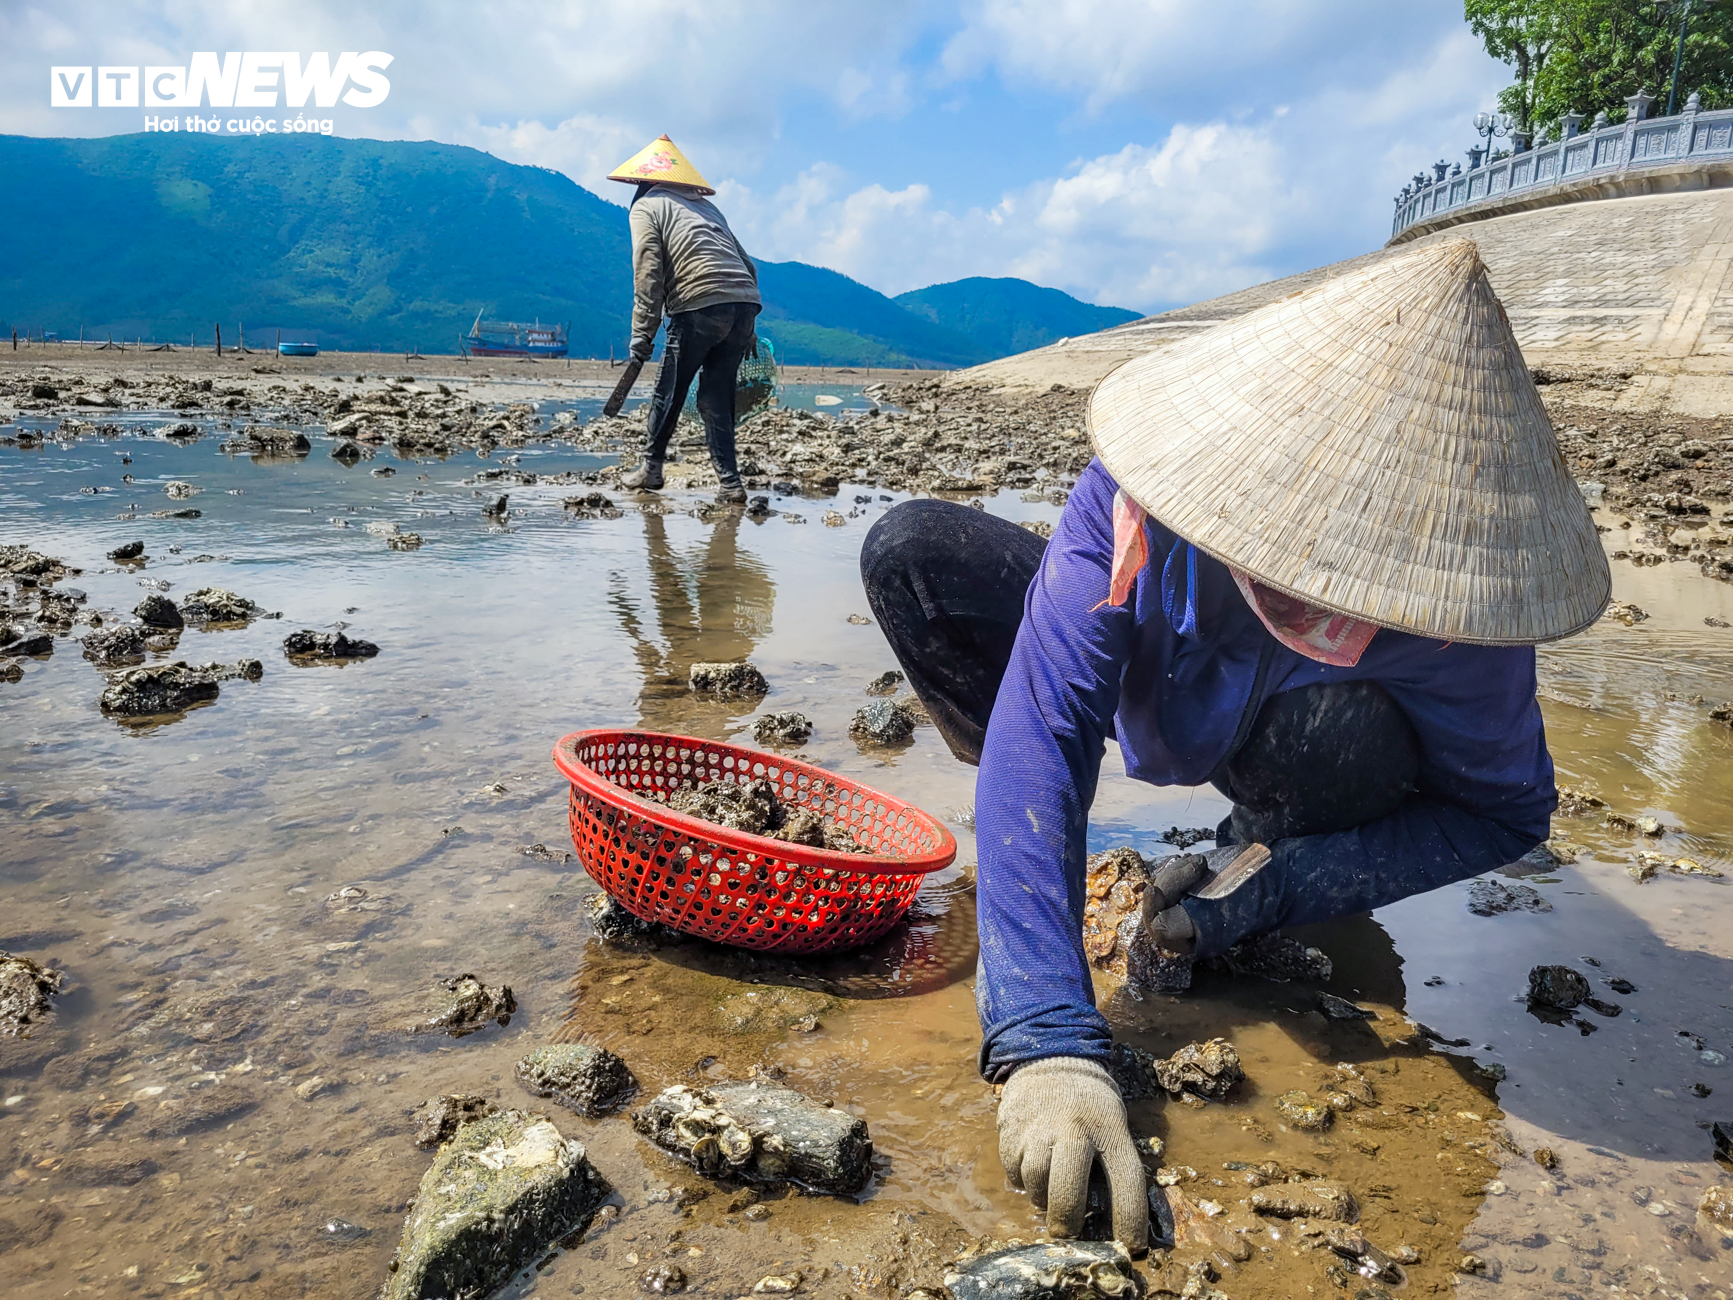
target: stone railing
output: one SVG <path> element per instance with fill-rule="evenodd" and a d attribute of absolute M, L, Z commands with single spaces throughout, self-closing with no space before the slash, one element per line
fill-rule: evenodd
<path fill-rule="evenodd" d="M 1564 139 L 1530 147 L 1523 132 L 1512 133 L 1513 153 L 1490 163 L 1482 162 L 1483 148 L 1470 149 L 1468 170 L 1441 162 L 1433 164 L 1431 178 L 1419 173 L 1397 198 L 1392 243 L 1482 215 L 1504 206 L 1527 207 L 1569 200 L 1580 188 L 1586 197 L 1606 197 L 1609 191 L 1597 182 L 1661 168 L 1675 169 L 1713 162 L 1733 162 L 1733 110 L 1699 111 L 1699 97 L 1693 92 L 1679 116 L 1647 118 L 1654 97 L 1642 94 L 1627 99 L 1630 110 L 1626 122 L 1610 126 L 1603 111 L 1586 131 L 1579 131 L 1582 115 L 1570 114 L 1564 120 Z"/>

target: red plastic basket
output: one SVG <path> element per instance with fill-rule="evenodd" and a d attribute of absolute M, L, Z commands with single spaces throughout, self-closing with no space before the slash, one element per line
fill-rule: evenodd
<path fill-rule="evenodd" d="M 577 732 L 563 738 L 552 752 L 555 764 L 571 782 L 570 825 L 578 858 L 607 894 L 636 916 L 718 942 L 791 954 L 855 947 L 881 936 L 904 915 L 925 877 L 955 860 L 956 839 L 930 815 L 886 794 L 808 764 L 730 744 L 670 734 L 607 729 Z M 756 778 L 771 781 L 783 802 L 811 809 L 847 828 L 855 841 L 874 850 L 871 856 L 811 848 L 721 827 L 640 797 L 636 791 L 670 792 L 722 779 L 747 784 Z"/>

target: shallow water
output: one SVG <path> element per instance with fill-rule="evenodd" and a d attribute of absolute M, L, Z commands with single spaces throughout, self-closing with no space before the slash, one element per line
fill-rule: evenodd
<path fill-rule="evenodd" d="M 470 1091 L 526 1107 L 510 1064 L 533 1044 L 582 1034 L 620 1051 L 647 1089 L 765 1066 L 867 1118 L 878 1153 L 874 1180 L 858 1203 L 791 1196 L 751 1222 L 727 1188 L 683 1208 L 667 1189 L 707 1186 L 639 1141 L 624 1121 L 556 1117 L 614 1185 L 623 1216 L 514 1284 L 515 1295 L 629 1295 L 650 1263 L 675 1260 L 698 1295 L 744 1295 L 762 1275 L 802 1270 L 808 1295 L 900 1295 L 969 1238 L 1035 1236 L 1039 1221 L 998 1170 L 992 1095 L 974 1073 L 971 770 L 956 764 L 929 727 L 901 752 L 861 751 L 845 732 L 866 680 L 894 664 L 861 594 L 854 561 L 882 494 L 843 487 L 844 527 L 822 528 L 818 502 L 778 502 L 811 522 L 669 513 L 574 521 L 559 506 L 578 487 L 483 487 L 464 481 L 506 458 L 337 465 L 319 438 L 307 460 L 265 464 L 217 452 L 215 431 L 185 447 L 143 435 L 0 453 L 0 541 L 24 542 L 86 570 L 64 584 L 123 614 L 162 581 L 174 597 L 215 584 L 284 614 L 240 629 L 184 633 L 172 658 L 264 661 L 263 681 L 223 683 L 220 699 L 165 725 L 125 727 L 96 709 L 102 678 L 68 640 L 0 692 L 0 879 L 6 882 L 0 948 L 61 961 L 76 981 L 51 1028 L 2 1058 L 0 1242 L 10 1295 L 369 1295 L 382 1279 L 404 1209 L 431 1157 L 410 1145 L 407 1110 L 437 1091 Z M 1732 1116 L 1733 979 L 1729 880 L 1625 874 L 1639 848 L 1733 872 L 1733 731 L 1707 718 L 1733 668 L 1733 631 L 1704 628 L 1705 613 L 1733 620 L 1733 590 L 1678 566 L 1615 566 L 1618 594 L 1656 615 L 1633 629 L 1608 624 L 1542 654 L 1542 701 L 1561 778 L 1674 828 L 1656 842 L 1561 817 L 1556 832 L 1586 847 L 1577 863 L 1529 879 L 1555 910 L 1484 918 L 1466 912 L 1466 884 L 1309 933 L 1337 962 L 1331 990 L 1379 1011 L 1374 1023 L 1325 1023 L 1307 989 L 1205 975 L 1187 999 L 1108 1000 L 1117 1031 L 1155 1052 L 1219 1033 L 1236 1042 L 1252 1080 L 1241 1099 L 1202 1111 L 1139 1102 L 1133 1113 L 1254 1249 L 1219 1285 L 1240 1297 L 1340 1293 L 1313 1238 L 1248 1219 L 1223 1162 L 1272 1160 L 1345 1180 L 1360 1195 L 1368 1237 L 1421 1250 L 1409 1287 L 1555 1296 L 1593 1293 L 1725 1296 L 1733 1276 L 1733 1239 L 1692 1221 L 1699 1189 L 1720 1178 L 1702 1123 Z M 596 942 L 580 907 L 595 887 L 568 861 L 564 791 L 547 755 L 563 732 L 613 724 L 740 738 L 759 707 L 696 702 L 681 687 L 688 662 L 750 655 L 773 684 L 762 709 L 801 709 L 816 725 L 800 755 L 915 801 L 949 821 L 962 853 L 922 891 L 909 927 L 866 953 L 799 964 L 689 945 L 619 950 Z M 520 1005 L 509 1026 L 434 1044 L 389 1033 L 390 1008 L 429 980 L 466 971 L 512 986 Z M 1214 790 L 1151 790 L 1124 779 L 1111 752 L 1091 844 L 1157 851 L 1168 826 L 1210 826 L 1227 811 Z M 1558 961 L 1638 986 L 1592 1034 L 1535 1019 L 1516 996 L 1535 961 Z M 1269 1102 L 1343 1059 L 1361 1064 L 1382 1102 L 1318 1137 L 1283 1129 Z M 288 630 L 340 626 L 383 647 L 377 660 L 299 669 L 280 654 Z M 164 1104 L 239 1085 L 255 1106 L 195 1132 L 164 1132 Z M 551 445 L 510 458 L 544 475 L 603 463 Z M 391 552 L 365 523 L 396 523 L 426 539 L 419 552 Z M 153 559 L 136 572 L 101 557 L 137 537 Z M 1009 494 L 987 504 L 1013 519 L 1057 515 Z M 483 519 L 478 492 L 511 494 L 504 528 Z M 1468 1047 L 1426 1051 L 1404 1014 Z M 348 912 L 326 898 L 355 883 L 380 907 Z M 1453 1272 L 1464 1250 L 1483 1256 L 1495 1281 Z M 1544 1144 L 1560 1157 L 1551 1175 L 1525 1157 Z M 161 493 L 174 478 L 203 489 L 188 502 Z M 196 521 L 144 517 L 184 505 L 204 511 Z M 1520 1156 L 1492 1136 L 1502 1111 Z M 559 400 L 589 415 L 602 395 Z"/>

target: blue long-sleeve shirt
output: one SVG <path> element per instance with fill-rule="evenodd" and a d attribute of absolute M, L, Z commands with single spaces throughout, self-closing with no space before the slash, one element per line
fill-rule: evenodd
<path fill-rule="evenodd" d="M 1341 832 L 1278 840 L 1270 866 L 1228 900 L 1185 904 L 1198 930 L 1198 956 L 1212 956 L 1251 932 L 1362 911 L 1504 865 L 1546 838 L 1557 793 L 1536 697 L 1534 649 L 1453 644 L 1380 629 L 1353 668 L 1331 667 L 1300 656 L 1272 638 L 1240 594 L 1227 568 L 1151 519 L 1146 526 L 1151 558 L 1123 606 L 1106 606 L 1113 549 L 1112 502 L 1118 485 L 1096 460 L 1080 476 L 1028 593 L 1023 620 L 988 726 L 977 786 L 979 973 L 976 996 L 983 1030 L 982 1072 L 997 1081 L 1022 1061 L 1063 1054 L 1106 1059 L 1112 1036 L 1095 1003 L 1082 938 L 1087 821 L 1107 737 L 1117 737 L 1128 775 L 1159 786 L 1205 783 L 1238 748 L 1263 702 L 1278 692 L 1314 683 L 1372 680 L 1388 691 L 1413 725 L 1421 753 L 1420 789 L 1393 815 Z"/>

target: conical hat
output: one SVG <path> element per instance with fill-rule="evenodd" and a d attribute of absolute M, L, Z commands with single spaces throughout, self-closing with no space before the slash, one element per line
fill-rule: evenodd
<path fill-rule="evenodd" d="M 1554 432 L 1474 242 L 1457 238 L 1379 262 L 1127 363 L 1102 380 L 1089 401 L 1090 431 L 1101 460 L 1125 491 L 1154 517 L 1197 547 L 1283 593 L 1375 624 L 1448 641 L 1525 645 L 1571 635 L 1596 621 L 1610 597 L 1610 570 L 1585 502 L 1564 463 Z"/>
<path fill-rule="evenodd" d="M 715 193 L 714 189 L 681 153 L 665 133 L 652 142 L 609 174 L 608 179 L 633 184 L 646 182 L 677 184 L 693 188 L 706 195 Z"/>

